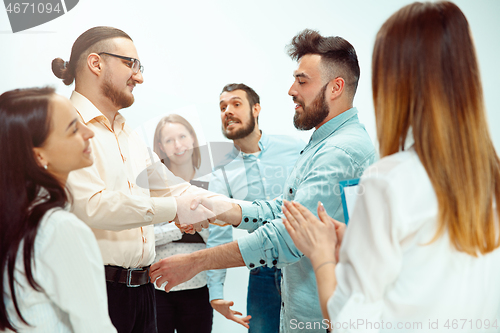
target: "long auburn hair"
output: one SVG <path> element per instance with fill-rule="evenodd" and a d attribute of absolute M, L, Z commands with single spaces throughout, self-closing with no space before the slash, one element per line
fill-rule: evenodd
<path fill-rule="evenodd" d="M 42 290 L 33 277 L 32 269 L 35 239 L 41 220 L 48 210 L 57 207 L 64 207 L 68 199 L 65 190 L 54 177 L 37 163 L 33 148 L 43 146 L 49 134 L 51 124 L 49 114 L 50 102 L 55 90 L 51 88 L 33 88 L 8 91 L 0 95 L 0 247 L 0 286 L 1 294 L 5 295 L 7 281 L 17 314 L 24 324 L 28 324 L 21 314 L 16 298 L 14 272 L 17 255 L 22 255 L 26 277 L 31 287 L 38 291 Z M 6 329 L 15 330 L 8 317 L 4 296 L 0 305 L 0 332 Z M 22 242 L 22 251 L 19 249 Z"/>
<path fill-rule="evenodd" d="M 170 160 L 166 154 L 162 151 L 160 147 L 161 139 L 161 132 L 164 126 L 168 123 L 177 123 L 183 125 L 194 139 L 192 161 L 193 166 L 195 169 L 199 169 L 201 162 L 201 155 L 198 140 L 194 129 L 190 123 L 186 119 L 181 116 L 177 114 L 169 114 L 161 119 L 157 125 L 155 132 L 154 139 L 154 146 L 153 151 L 158 155 L 165 166 L 170 167 Z"/>
<path fill-rule="evenodd" d="M 430 179 L 438 199 L 438 230 L 431 242 L 440 237 L 446 230 L 456 249 L 474 256 L 490 252 L 499 246 L 499 237 L 496 231 L 495 212 L 500 216 L 500 162 L 489 134 L 483 98 L 482 88 L 474 46 L 467 20 L 459 8 L 451 2 L 423 3 L 417 2 L 404 7 L 390 17 L 383 25 L 377 35 L 372 62 L 372 78 L 374 106 L 381 157 L 393 154 L 403 149 L 410 127 L 414 137 L 414 147 Z M 497 212 L 492 206 L 496 200 Z"/>

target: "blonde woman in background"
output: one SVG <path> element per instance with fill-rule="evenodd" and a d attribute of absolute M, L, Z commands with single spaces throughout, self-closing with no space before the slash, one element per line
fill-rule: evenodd
<path fill-rule="evenodd" d="M 473 41 L 467 20 L 459 8 L 451 2 L 415 3 L 402 8 L 387 20 L 378 33 L 373 53 L 372 72 L 373 95 L 381 159 L 366 171 L 360 182 L 364 193 L 358 198 L 348 227 L 328 217 L 319 204 L 318 211 L 321 221 L 297 203 L 285 203 L 285 225 L 296 245 L 311 261 L 315 270 L 323 313 L 336 333 L 347 331 L 345 323 L 357 322 L 349 331 L 392 332 L 396 331 L 469 332 L 498 332 L 500 325 L 500 249 L 499 217 L 500 203 L 500 163 L 488 131 L 482 89 Z M 336 257 L 335 252 L 340 243 L 340 255 Z"/>
<path fill-rule="evenodd" d="M 167 294 L 163 288 L 156 286 L 157 323 L 158 333 L 172 333 L 177 329 L 177 333 L 201 332 L 211 332 L 212 326 L 213 311 L 209 301 L 206 272 L 202 272 L 190 280 L 175 287 Z M 176 114 L 170 114 L 160 120 L 156 128 L 154 139 L 154 151 L 174 175 L 197 186 L 207 189 L 209 182 L 198 179 L 204 175 L 200 172 L 201 156 L 198 140 L 195 131 L 189 122 L 181 116 Z M 208 228 L 193 234 L 184 234 L 173 224 L 166 222 L 155 225 L 156 255 L 155 262 L 173 255 L 183 253 L 189 253 L 206 248 L 206 243 L 208 236 Z"/>

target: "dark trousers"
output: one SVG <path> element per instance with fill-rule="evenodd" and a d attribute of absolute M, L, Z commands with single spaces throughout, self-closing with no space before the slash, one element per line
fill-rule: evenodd
<path fill-rule="evenodd" d="M 157 333 L 156 324 L 155 295 L 155 289 L 152 283 L 136 287 L 128 287 L 124 284 L 106 281 L 107 290 L 109 313 L 112 323 L 117 329 L 118 333 Z"/>
<path fill-rule="evenodd" d="M 158 328 L 158 333 L 173 333 L 175 328 L 178 333 L 210 333 L 212 329 L 213 311 L 209 301 L 209 295 L 207 285 L 201 288 L 178 291 L 172 291 L 168 293 L 156 289 L 157 326 Z"/>
<path fill-rule="evenodd" d="M 281 299 L 281 271 L 275 267 L 260 266 L 251 270 L 249 275 L 249 279 L 247 299 L 247 315 L 251 315 L 249 333 L 275 333 L 279 331 L 280 321 Z"/>

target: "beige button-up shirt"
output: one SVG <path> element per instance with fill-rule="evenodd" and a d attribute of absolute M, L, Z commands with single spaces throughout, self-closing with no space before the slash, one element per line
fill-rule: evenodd
<path fill-rule="evenodd" d="M 153 263 L 155 256 L 155 238 L 152 224 L 174 220 L 177 210 L 175 197 L 185 193 L 196 193 L 211 196 L 210 192 L 198 188 L 174 176 L 159 160 L 156 154 L 150 150 L 139 137 L 125 122 L 125 118 L 119 112 L 115 118 L 113 130 L 107 118 L 85 97 L 74 91 L 70 99 L 81 117 L 84 124 L 94 131 L 95 135 L 91 142 L 92 152 L 95 162 L 92 166 L 71 172 L 67 182 L 73 201 L 72 212 L 90 226 L 96 237 L 105 265 L 114 265 L 127 268 L 148 266 Z"/>

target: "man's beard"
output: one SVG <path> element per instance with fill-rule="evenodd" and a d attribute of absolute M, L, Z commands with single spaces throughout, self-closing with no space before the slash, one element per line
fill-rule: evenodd
<path fill-rule="evenodd" d="M 114 85 L 112 84 L 109 76 L 106 76 L 102 87 L 103 93 L 114 105 L 120 109 L 126 108 L 130 106 L 134 103 L 134 96 L 131 94 L 130 96 L 122 91 L 118 91 Z"/>
<path fill-rule="evenodd" d="M 226 131 L 222 125 L 222 132 L 223 134 L 227 139 L 234 140 L 245 138 L 253 132 L 255 128 L 256 122 L 251 112 L 250 113 L 250 119 L 248 123 L 238 130 L 228 134 L 227 129 Z"/>
<path fill-rule="evenodd" d="M 328 83 L 327 83 L 316 96 L 311 105 L 307 107 L 303 104 L 299 102 L 303 110 L 301 115 L 296 110 L 293 121 L 296 128 L 300 130 L 309 130 L 318 125 L 328 116 L 329 112 L 329 108 L 325 101 L 325 94 Z M 297 101 L 294 97 L 294 102 L 298 103 Z"/>

